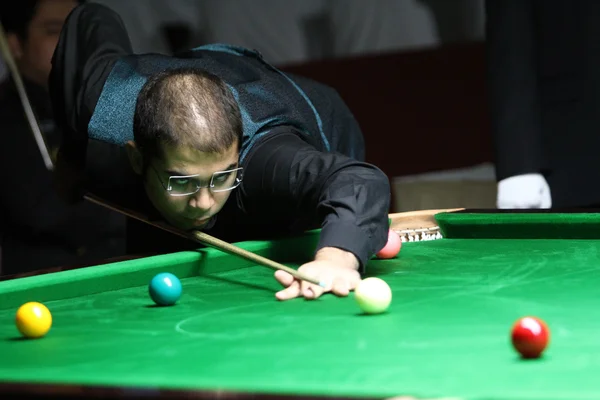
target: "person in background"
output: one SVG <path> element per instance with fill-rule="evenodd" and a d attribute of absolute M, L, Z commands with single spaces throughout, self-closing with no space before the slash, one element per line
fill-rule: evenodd
<path fill-rule="evenodd" d="M 594 208 L 600 205 L 600 162 L 597 150 L 600 146 L 600 19 L 600 2 L 593 0 L 570 2 L 562 0 L 487 0 L 485 4 L 487 63 L 491 106 L 492 128 L 495 146 L 498 187 L 497 206 L 502 209 L 571 208 Z"/>
<path fill-rule="evenodd" d="M 89 203 L 69 205 L 60 199 L 54 189 L 52 172 L 47 170 L 25 115 L 14 80 L 9 76 L 0 86 L 0 179 L 2 186 L 0 193 L 0 224 L 1 270 L 4 275 L 62 266 L 84 265 L 123 255 L 125 250 L 125 217 L 96 205 Z M 47 83 L 51 67 L 51 61 L 62 27 L 67 16 L 81 1 L 67 0 L 21 0 L 17 2 L 0 2 L 0 20 L 5 30 L 11 53 L 16 63 L 25 86 L 28 97 L 50 150 L 51 156 L 55 154 L 61 139 L 61 133 L 54 124 Z"/>

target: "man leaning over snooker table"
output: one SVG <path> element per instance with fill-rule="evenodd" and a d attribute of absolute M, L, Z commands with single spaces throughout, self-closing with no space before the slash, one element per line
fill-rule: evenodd
<path fill-rule="evenodd" d="M 90 3 L 76 7 L 66 21 L 54 56 L 49 85 L 57 122 L 65 132 L 56 168 L 62 190 L 72 202 L 87 191 L 185 230 L 199 229 L 227 241 L 251 240 L 262 235 L 287 235 L 315 228 L 322 228 L 314 260 L 301 266 L 301 271 L 329 284 L 325 289 L 294 278 L 285 271 L 276 271 L 275 277 L 284 288 L 275 295 L 280 300 L 302 297 L 314 300 L 327 291 L 343 297 L 358 285 L 368 259 L 385 245 L 387 240 L 390 191 L 388 179 L 378 168 L 364 162 L 364 143 L 358 123 L 333 89 L 307 79 L 282 73 L 270 65 L 255 51 L 224 45 L 203 46 L 172 57 L 154 54 L 134 55 L 124 26 L 119 16 L 106 6 Z"/>

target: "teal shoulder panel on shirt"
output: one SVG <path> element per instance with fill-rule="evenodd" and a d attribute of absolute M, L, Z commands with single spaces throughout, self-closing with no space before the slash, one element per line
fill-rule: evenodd
<path fill-rule="evenodd" d="M 88 126 L 88 131 L 90 138 L 121 146 L 133 138 L 133 122 L 138 94 L 151 76 L 165 70 L 183 68 L 198 68 L 218 76 L 229 86 L 238 102 L 243 120 L 244 138 L 240 157 L 242 161 L 255 142 L 272 128 L 283 125 L 291 126 L 311 138 L 311 142 L 317 142 L 325 152 L 331 149 L 323 128 L 321 117 L 306 92 L 289 76 L 264 61 L 258 52 L 240 47 L 216 44 L 195 48 L 181 55 L 171 56 L 156 54 L 133 55 L 122 58 L 116 63 L 107 80 Z"/>

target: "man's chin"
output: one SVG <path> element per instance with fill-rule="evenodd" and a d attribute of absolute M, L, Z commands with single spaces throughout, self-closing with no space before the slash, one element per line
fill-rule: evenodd
<path fill-rule="evenodd" d="M 186 231 L 198 230 L 203 229 L 209 225 L 212 219 L 210 217 L 203 220 L 192 219 L 179 217 L 177 218 L 167 216 L 163 214 L 163 217 L 169 225 L 181 230 Z"/>
<path fill-rule="evenodd" d="M 180 230 L 185 231 L 190 231 L 194 229 L 193 223 L 190 222 L 177 219 L 178 220 L 167 218 L 165 217 L 166 222 L 173 227 Z"/>
<path fill-rule="evenodd" d="M 173 225 L 179 229 L 186 231 L 200 230 L 206 227 L 210 221 L 210 219 L 200 224 L 195 221 L 191 220 L 182 221 L 178 221 L 171 224 Z"/>

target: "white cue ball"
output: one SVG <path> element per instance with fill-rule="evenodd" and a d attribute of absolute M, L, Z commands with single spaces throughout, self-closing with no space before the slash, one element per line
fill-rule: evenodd
<path fill-rule="evenodd" d="M 376 314 L 381 313 L 387 310 L 392 300 L 392 293 L 388 284 L 380 278 L 370 277 L 361 281 L 355 290 L 355 299 L 358 305 L 363 312 L 369 314 Z"/>

